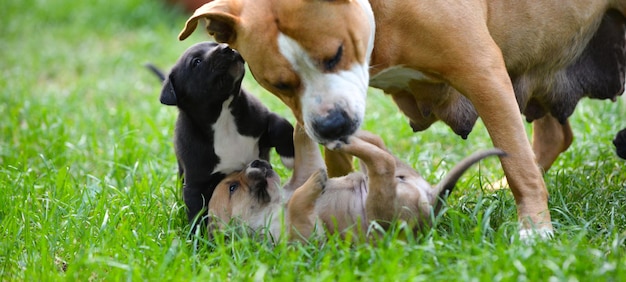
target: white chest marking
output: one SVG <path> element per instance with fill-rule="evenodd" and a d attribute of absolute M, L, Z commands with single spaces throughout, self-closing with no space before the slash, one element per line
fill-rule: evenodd
<path fill-rule="evenodd" d="M 370 78 L 370 86 L 381 89 L 386 90 L 394 89 L 395 90 L 410 90 L 409 81 L 440 82 L 430 77 L 421 72 L 414 69 L 409 68 L 402 66 L 394 66 L 383 70 L 378 73 Z"/>
<path fill-rule="evenodd" d="M 223 103 L 222 110 L 218 119 L 213 126 L 214 134 L 214 148 L 216 155 L 220 158 L 220 162 L 214 171 L 219 171 L 225 173 L 230 173 L 234 171 L 244 169 L 247 164 L 259 157 L 258 138 L 243 136 L 238 133 L 234 118 L 228 107 L 233 98 L 230 98 Z"/>

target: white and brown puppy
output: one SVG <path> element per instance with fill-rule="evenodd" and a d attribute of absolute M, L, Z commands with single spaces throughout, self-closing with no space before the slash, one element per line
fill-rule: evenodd
<path fill-rule="evenodd" d="M 433 188 L 412 168 L 388 152 L 380 138 L 368 132 L 359 131 L 347 139 L 347 143 L 334 143 L 335 149 L 360 159 L 365 172 L 354 172 L 342 177 L 328 178 L 318 146 L 297 126 L 294 138 L 296 149 L 294 174 L 287 185 L 281 190 L 279 178 L 267 161 L 256 160 L 250 163 L 245 170 L 229 175 L 217 186 L 209 205 L 209 212 L 219 219 L 212 222 L 218 224 L 212 228 L 220 228 L 220 224 L 236 219 L 243 222 L 256 231 L 267 232 L 275 239 L 282 237 L 282 231 L 288 231 L 291 240 L 306 240 L 316 231 L 323 231 L 321 227 L 330 232 L 354 232 L 355 238 L 363 238 L 371 222 L 375 221 L 386 229 L 393 220 L 404 220 L 416 231 L 431 224 L 432 214 L 437 214 L 441 206 L 442 200 L 451 192 L 460 176 L 473 164 L 488 156 L 495 155 L 503 156 L 504 152 L 498 149 L 485 150 L 468 157 L 455 166 L 441 183 Z"/>
<path fill-rule="evenodd" d="M 183 179 L 183 198 L 187 208 L 188 220 L 192 223 L 199 214 L 204 222 L 208 203 L 215 187 L 226 175 L 244 168 L 251 161 L 259 158 L 268 160 L 270 148 L 274 147 L 287 167 L 292 167 L 294 154 L 293 139 L 293 127 L 287 120 L 268 110 L 258 99 L 240 87 L 244 76 L 244 62 L 240 55 L 225 44 L 210 42 L 204 42 L 193 45 L 185 51 L 167 76 L 162 75 L 155 67 L 151 69 L 164 80 L 160 100 L 164 104 L 178 107 L 179 113 L 175 128 L 174 144 L 179 166 L 179 172 Z"/>
<path fill-rule="evenodd" d="M 552 231 L 547 192 L 541 170 L 549 168 L 559 154 L 572 144 L 572 132 L 567 120 L 581 97 L 613 98 L 623 92 L 626 50 L 625 28 L 626 0 L 544 0 L 479 0 L 473 1 L 399 0 L 215 0 L 197 9 L 179 36 L 181 40 L 189 36 L 202 18 L 207 20 L 206 30 L 218 41 L 228 43 L 245 58 L 256 80 L 287 104 L 312 138 L 320 144 L 344 140 L 356 132 L 364 119 L 367 85 L 382 89 L 393 98 L 399 108 L 409 119 L 414 130 L 423 130 L 440 119 L 465 138 L 478 117 L 482 119 L 495 146 L 507 152 L 509 157 L 500 160 L 517 205 L 522 235 L 538 233 L 547 237 Z M 532 148 L 525 131 L 520 110 L 533 122 L 533 143 Z M 344 160 L 336 173 L 348 171 L 350 162 Z"/>

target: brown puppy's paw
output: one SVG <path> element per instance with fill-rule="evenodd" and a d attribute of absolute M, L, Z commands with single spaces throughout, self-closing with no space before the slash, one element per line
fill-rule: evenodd
<path fill-rule="evenodd" d="M 324 144 L 324 146 L 330 150 L 337 151 L 335 150 L 340 150 L 346 145 L 348 145 L 345 142 L 337 140 L 338 141 L 327 142 L 329 143 Z"/>
<path fill-rule="evenodd" d="M 320 169 L 314 173 L 311 177 L 312 182 L 317 189 L 323 190 L 326 188 L 326 184 L 328 180 L 328 176 L 326 170 L 324 169 Z"/>
<path fill-rule="evenodd" d="M 342 141 L 335 141 L 324 144 L 326 148 L 330 149 L 330 150 L 343 152 L 350 151 L 354 146 L 355 148 L 355 143 L 361 143 L 363 142 L 356 134 L 346 138 Z"/>

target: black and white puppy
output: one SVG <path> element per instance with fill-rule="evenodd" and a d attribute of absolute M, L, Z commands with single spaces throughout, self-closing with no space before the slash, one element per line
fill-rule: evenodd
<path fill-rule="evenodd" d="M 209 201 L 217 184 L 228 174 L 245 168 L 248 163 L 259 158 L 268 160 L 270 147 L 275 147 L 284 165 L 291 169 L 293 165 L 294 150 L 293 141 L 293 127 L 287 120 L 268 110 L 259 100 L 242 89 L 241 85 L 245 70 L 244 61 L 240 55 L 226 45 L 209 42 L 204 42 L 193 45 L 183 53 L 169 74 L 165 76 L 156 68 L 149 66 L 164 81 L 160 99 L 162 104 L 178 107 L 179 113 L 175 128 L 174 145 L 179 167 L 179 173 L 183 180 L 183 198 L 187 208 L 187 216 L 195 231 L 198 223 L 205 222 Z"/>

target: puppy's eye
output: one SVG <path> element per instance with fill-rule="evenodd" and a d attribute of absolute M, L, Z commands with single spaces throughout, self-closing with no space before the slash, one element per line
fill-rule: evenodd
<path fill-rule="evenodd" d="M 403 175 L 397 175 L 396 178 L 400 181 L 405 181 L 405 176 Z"/>
<path fill-rule="evenodd" d="M 323 61 L 323 66 L 325 71 L 332 71 L 342 59 L 343 51 L 343 45 L 340 45 L 337 50 L 336 54 L 331 58 L 327 59 Z"/>
<path fill-rule="evenodd" d="M 239 184 L 237 183 L 231 183 L 229 187 L 229 191 L 231 195 L 232 194 L 236 191 L 239 186 Z"/>
<path fill-rule="evenodd" d="M 202 61 L 200 58 L 194 58 L 192 61 L 192 67 L 195 67 L 199 65 Z"/>

